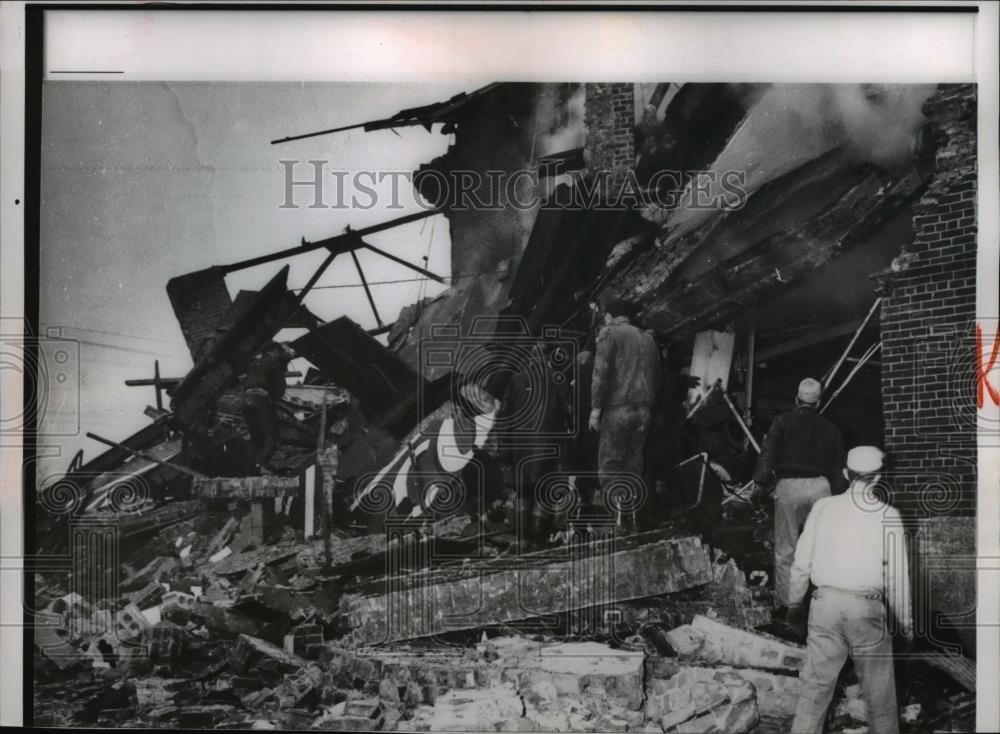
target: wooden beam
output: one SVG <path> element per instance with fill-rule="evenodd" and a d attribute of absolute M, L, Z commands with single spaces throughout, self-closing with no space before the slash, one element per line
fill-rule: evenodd
<path fill-rule="evenodd" d="M 311 243 L 304 241 L 298 246 L 219 267 L 225 274 L 325 248 L 338 253 L 348 252 L 363 246 L 371 247 L 361 242 L 361 237 L 383 231 L 427 218 L 439 214 L 440 210 L 430 209 L 357 230 L 349 229 L 344 233 Z"/>
<path fill-rule="evenodd" d="M 425 276 L 438 282 L 444 284 L 446 279 L 430 271 L 415 265 L 403 259 L 375 247 L 368 243 L 361 243 L 365 248 Z"/>
<path fill-rule="evenodd" d="M 829 406 L 851 382 L 855 375 L 869 362 L 876 352 L 880 350 L 882 345 L 881 340 L 874 344 L 865 352 L 845 378 L 843 382 L 824 404 L 820 409 L 820 413 L 824 413 Z"/>
<path fill-rule="evenodd" d="M 878 310 L 882 301 L 882 297 L 877 297 L 863 320 L 861 324 L 857 329 L 838 360 L 823 378 L 822 383 L 824 391 L 832 383 L 833 379 L 854 346 L 860 336 L 874 315 Z"/>
<path fill-rule="evenodd" d="M 760 350 L 756 353 L 755 362 L 759 364 L 776 357 L 825 342 L 855 332 L 862 323 L 862 318 L 849 321 L 821 328 L 812 329 L 805 335 Z"/>
<path fill-rule="evenodd" d="M 357 252 L 352 250 L 351 255 L 366 295 L 373 313 L 380 328 L 384 326 L 379 314 L 378 310 L 364 272 L 356 253 Z"/>
<path fill-rule="evenodd" d="M 126 451 L 133 456 L 137 457 L 174 470 L 195 478 L 203 478 L 206 476 L 200 473 L 167 461 L 162 460 L 152 456 L 145 452 L 134 450 L 125 445 L 102 437 L 96 434 L 88 432 L 86 436 L 91 439 L 112 447 L 121 449 Z"/>
<path fill-rule="evenodd" d="M 378 336 L 390 332 L 396 323 L 394 322 L 390 324 L 385 324 L 377 328 L 367 330 L 367 333 L 372 336 Z"/>
<path fill-rule="evenodd" d="M 158 410 L 163 410 L 162 395 L 162 386 L 159 369 L 159 364 L 158 360 L 154 360 L 154 385 L 156 397 L 156 406 Z"/>
<path fill-rule="evenodd" d="M 815 277 L 824 264 L 858 246 L 868 242 L 925 192 L 931 176 L 915 169 L 887 178 L 886 174 L 869 168 L 852 168 L 847 171 L 854 178 L 844 181 L 845 162 L 833 159 L 816 171 L 806 171 L 794 183 L 781 181 L 756 191 L 741 211 L 728 213 L 724 229 L 733 231 L 765 216 L 773 216 L 774 207 L 787 207 L 803 186 L 834 180 L 840 181 L 837 198 L 819 213 L 766 236 L 706 271 L 693 272 L 689 278 L 683 278 L 682 267 L 685 259 L 712 238 L 726 236 L 713 227 L 724 228 L 714 217 L 697 229 L 677 236 L 679 252 L 668 246 L 669 258 L 658 252 L 637 258 L 606 288 L 613 293 L 629 293 L 629 300 L 638 307 L 640 319 L 652 325 L 660 339 L 679 339 L 732 318 L 751 304 L 767 301 L 803 278 Z"/>

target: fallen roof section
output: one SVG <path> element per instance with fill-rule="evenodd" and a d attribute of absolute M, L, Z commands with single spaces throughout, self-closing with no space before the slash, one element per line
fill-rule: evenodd
<path fill-rule="evenodd" d="M 295 350 L 316 365 L 326 377 L 355 395 L 370 412 L 378 414 L 390 409 L 401 401 L 413 396 L 424 382 L 413 369 L 397 355 L 386 348 L 348 317 L 344 316 L 312 330 L 292 343 Z"/>
<path fill-rule="evenodd" d="M 194 367 L 175 390 L 171 405 L 178 428 L 190 430 L 196 428 L 198 420 L 223 392 L 228 384 L 242 372 L 259 352 L 288 321 L 294 311 L 293 302 L 287 298 L 286 280 L 290 268 L 286 264 L 257 295 L 251 305 L 240 313 L 230 329 Z"/>

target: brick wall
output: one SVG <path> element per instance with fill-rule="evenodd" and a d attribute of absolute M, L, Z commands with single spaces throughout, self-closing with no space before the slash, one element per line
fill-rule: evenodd
<path fill-rule="evenodd" d="M 602 171 L 611 171 L 609 193 L 612 199 L 620 189 L 626 173 L 635 165 L 635 92 L 633 83 L 586 84 L 585 121 L 587 132 L 585 151 L 589 172 L 595 176 Z"/>
<path fill-rule="evenodd" d="M 921 138 L 935 144 L 933 163 L 934 178 L 914 209 L 914 238 L 881 279 L 884 296 L 881 319 L 882 343 L 882 393 L 885 422 L 885 447 L 892 462 L 890 481 L 895 503 L 910 516 L 974 515 L 976 502 L 975 318 L 976 312 L 976 89 L 974 85 L 941 85 L 922 110 L 930 121 Z"/>
<path fill-rule="evenodd" d="M 226 285 L 223 271 L 216 268 L 209 268 L 173 278 L 167 283 L 167 291 L 176 317 L 193 358 L 197 362 L 204 340 L 215 334 L 216 329 L 229 327 L 233 302 Z"/>

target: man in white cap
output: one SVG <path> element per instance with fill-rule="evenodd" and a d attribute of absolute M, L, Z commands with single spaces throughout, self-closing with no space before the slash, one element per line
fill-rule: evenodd
<path fill-rule="evenodd" d="M 816 587 L 809 612 L 806 661 L 799 676 L 802 686 L 791 731 L 821 733 L 841 668 L 849 654 L 861 683 L 869 734 L 897 734 L 899 729 L 894 677 L 892 639 L 887 622 L 886 602 L 909 646 L 913 641 L 913 630 L 905 538 L 899 512 L 875 496 L 873 488 L 879 482 L 884 454 L 876 447 L 864 446 L 850 450 L 844 475 L 850 483 L 847 493 L 819 500 L 811 510 L 796 549 L 790 580 L 788 622 L 801 631 L 804 622 L 803 601 L 811 580 Z"/>
<path fill-rule="evenodd" d="M 775 495 L 774 567 L 776 600 L 780 615 L 788 606 L 788 580 L 797 540 L 811 508 L 818 499 L 829 496 L 833 487 L 838 483 L 843 463 L 843 444 L 839 429 L 817 411 L 823 386 L 815 379 L 805 378 L 799 384 L 795 409 L 774 419 L 765 439 L 754 475 L 755 497 L 759 498 L 773 479 L 777 480 Z"/>

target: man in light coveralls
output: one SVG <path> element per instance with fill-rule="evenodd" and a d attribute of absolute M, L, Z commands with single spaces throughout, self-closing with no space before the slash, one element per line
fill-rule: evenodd
<path fill-rule="evenodd" d="M 907 555 L 899 512 L 875 497 L 872 488 L 879 480 L 884 454 L 876 447 L 864 446 L 850 450 L 844 472 L 851 486 L 844 494 L 818 500 L 811 510 L 796 549 L 790 577 L 788 623 L 801 630 L 804 620 L 802 603 L 811 580 L 816 587 L 809 612 L 806 662 L 800 674 L 802 685 L 792 729 L 793 733 L 822 733 L 824 721 L 841 668 L 850 654 L 860 680 L 870 734 L 897 734 L 899 729 L 894 676 L 892 638 L 888 627 L 886 606 L 892 612 L 908 645 L 912 644 L 913 632 Z"/>

